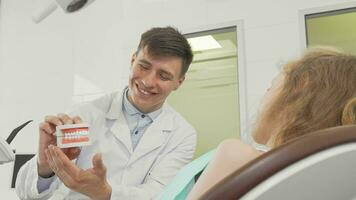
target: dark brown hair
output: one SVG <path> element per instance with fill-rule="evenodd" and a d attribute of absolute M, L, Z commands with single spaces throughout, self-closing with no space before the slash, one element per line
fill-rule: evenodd
<path fill-rule="evenodd" d="M 178 57 L 182 59 L 182 65 L 181 76 L 185 75 L 193 59 L 193 54 L 190 46 L 186 38 L 176 29 L 172 27 L 156 27 L 152 28 L 141 35 L 141 39 L 137 49 L 137 53 L 142 49 L 147 48 L 148 53 L 153 56 L 169 56 Z"/>

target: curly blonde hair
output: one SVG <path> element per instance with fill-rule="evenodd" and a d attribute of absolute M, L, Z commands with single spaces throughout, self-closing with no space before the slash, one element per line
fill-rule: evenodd
<path fill-rule="evenodd" d="M 278 146 L 295 138 L 314 131 L 330 127 L 349 124 L 356 124 L 356 56 L 343 53 L 334 49 L 318 47 L 310 49 L 298 60 L 290 62 L 284 66 L 284 79 L 280 89 L 270 104 L 261 115 L 259 123 L 256 123 L 255 136 L 259 132 L 265 131 L 264 126 L 269 125 L 274 127 L 269 144 L 273 147 Z"/>

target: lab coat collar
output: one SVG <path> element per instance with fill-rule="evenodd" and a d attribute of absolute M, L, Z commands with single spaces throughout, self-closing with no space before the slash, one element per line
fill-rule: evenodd
<path fill-rule="evenodd" d="M 122 115 L 123 118 L 124 116 L 122 114 L 122 104 L 124 92 L 124 90 L 120 91 L 122 92 L 117 92 L 117 93 L 113 99 L 111 104 L 109 110 L 106 115 L 106 118 L 109 119 L 113 120 L 118 119 L 121 117 L 120 115 Z"/>
<path fill-rule="evenodd" d="M 132 144 L 129 127 L 128 126 L 126 120 L 122 111 L 122 104 L 124 92 L 124 89 L 119 92 L 113 98 L 112 102 L 106 116 L 107 120 L 117 120 L 110 129 L 115 135 L 126 147 L 129 152 L 133 154 L 129 162 L 133 162 L 148 153 L 161 146 L 165 142 L 167 138 L 173 130 L 173 115 L 173 111 L 171 107 L 165 103 L 162 107 L 162 111 L 159 115 L 153 122 L 146 130 L 136 148 L 134 153 L 133 151 Z"/>
<path fill-rule="evenodd" d="M 162 146 L 167 140 L 171 134 L 173 130 L 173 117 L 172 112 L 169 112 L 170 107 L 169 109 L 168 105 L 164 105 L 162 108 L 162 112 L 157 118 L 147 129 L 143 135 L 137 146 L 133 155 L 129 162 L 130 163 L 132 163 L 149 153 L 154 150 Z"/>
<path fill-rule="evenodd" d="M 115 121 L 111 128 L 109 128 L 110 130 L 119 141 L 126 147 L 127 151 L 131 154 L 133 153 L 132 141 L 131 140 L 130 130 L 127 124 L 125 117 L 124 117 L 122 112 L 121 111 L 121 116 L 117 119 Z"/>
<path fill-rule="evenodd" d="M 129 153 L 132 154 L 133 149 L 132 147 L 132 143 L 129 128 L 123 113 L 122 110 L 122 105 L 123 97 L 125 89 L 124 88 L 120 91 L 122 92 L 117 92 L 113 98 L 110 106 L 108 111 L 106 115 L 106 119 L 109 120 L 115 120 L 112 126 L 108 127 L 117 139 L 123 143 Z"/>

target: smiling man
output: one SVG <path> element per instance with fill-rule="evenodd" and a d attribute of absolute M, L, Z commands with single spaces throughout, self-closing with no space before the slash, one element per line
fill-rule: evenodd
<path fill-rule="evenodd" d="M 176 90 L 183 82 L 185 77 L 182 74 L 182 59 L 175 56 L 151 55 L 150 52 L 149 47 L 145 47 L 133 55 L 131 72 L 129 80 L 129 86 L 128 99 L 133 104 L 142 112 L 148 113 L 159 109 L 164 103 L 171 91 Z"/>
<path fill-rule="evenodd" d="M 186 72 L 193 59 L 191 48 L 184 36 L 171 26 L 163 28 L 153 28 L 142 34 L 138 49 L 132 56 L 128 86 L 124 87 L 120 92 L 114 93 L 77 107 L 72 113 L 46 117 L 44 122 L 40 124 L 40 132 L 39 151 L 37 155 L 23 166 L 18 175 L 16 189 L 18 196 L 22 199 L 92 199 L 151 199 L 155 198 L 181 167 L 188 163 L 192 158 L 195 150 L 196 142 L 196 130 L 165 102 L 170 93 L 178 88 L 184 81 Z M 92 145 L 80 148 L 76 147 L 61 149 L 56 146 L 55 129 L 57 125 L 82 123 L 83 122 L 90 124 Z"/>

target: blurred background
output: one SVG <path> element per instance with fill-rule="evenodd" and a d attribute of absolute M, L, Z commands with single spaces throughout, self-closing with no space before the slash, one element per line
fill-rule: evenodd
<path fill-rule="evenodd" d="M 0 137 L 6 138 L 15 127 L 30 119 L 35 120 L 22 130 L 10 145 L 19 154 L 32 154 L 36 152 L 38 140 L 38 125 L 46 115 L 65 112 L 71 105 L 91 100 L 118 89 L 120 85 L 127 84 L 131 56 L 137 48 L 141 33 L 154 26 L 175 26 L 184 33 L 193 47 L 195 58 L 186 76 L 186 80 L 182 87 L 171 95 L 167 101 L 198 129 L 198 147 L 196 156 L 216 146 L 221 140 L 231 137 L 239 137 L 248 142 L 252 142 L 249 134 L 258 110 L 259 104 L 273 77 L 277 75 L 281 67 L 286 61 L 299 55 L 307 46 L 322 45 L 331 45 L 352 53 L 356 53 L 355 43 L 356 39 L 356 1 L 341 0 L 194 0 L 97 0 L 86 8 L 75 13 L 65 14 L 60 8 L 40 23 L 36 24 L 31 19 L 34 11 L 50 0 L 0 0 Z M 0 189 L 2 196 L 8 199 L 17 199 L 11 185 L 13 162 L 0 166 Z"/>

